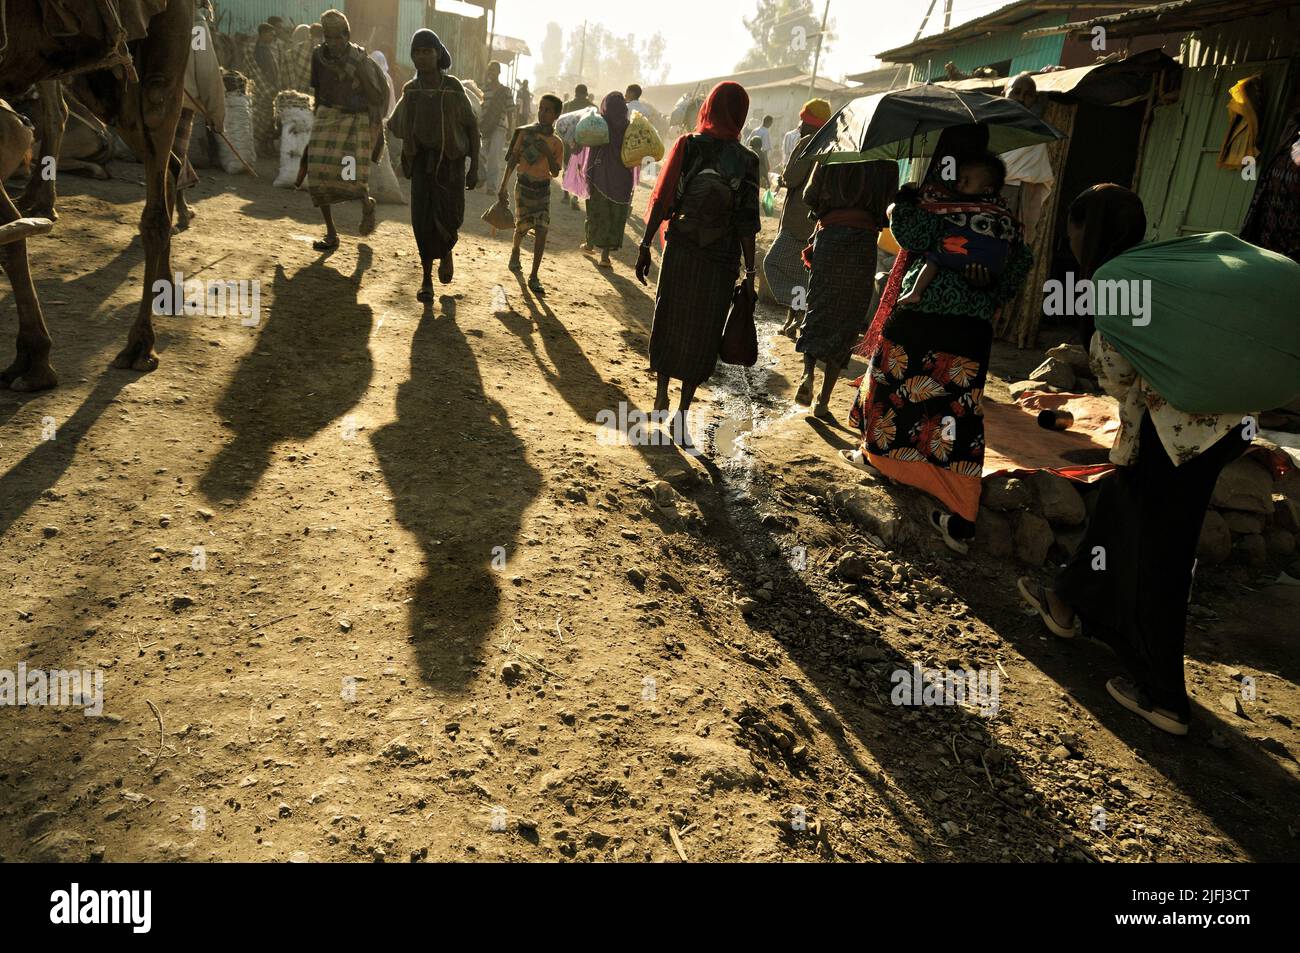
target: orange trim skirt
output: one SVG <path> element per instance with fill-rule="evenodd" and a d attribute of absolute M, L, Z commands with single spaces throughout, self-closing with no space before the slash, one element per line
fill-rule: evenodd
<path fill-rule="evenodd" d="M 934 497 L 952 512 L 973 523 L 977 518 L 981 495 L 981 477 L 958 474 L 924 461 L 901 461 L 891 457 L 875 455 L 864 449 L 866 459 L 886 477 L 917 488 Z"/>

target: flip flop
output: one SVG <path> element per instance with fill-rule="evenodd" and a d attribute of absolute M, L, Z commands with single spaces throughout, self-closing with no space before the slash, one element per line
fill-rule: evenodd
<path fill-rule="evenodd" d="M 969 542 L 952 537 L 948 528 L 952 515 L 936 509 L 930 511 L 930 524 L 938 532 L 949 549 L 961 555 L 967 555 L 969 551 Z"/>
<path fill-rule="evenodd" d="M 1075 639 L 1080 633 L 1082 627 L 1077 615 L 1071 627 L 1067 628 L 1056 621 L 1050 610 L 1045 587 L 1025 575 L 1017 579 L 1017 588 L 1023 600 L 1038 613 L 1044 624 L 1054 635 L 1064 639 Z"/>
<path fill-rule="evenodd" d="M 535 275 L 528 279 L 527 286 L 530 291 L 535 295 L 539 297 L 544 297 L 546 293 L 540 281 Z"/>
<path fill-rule="evenodd" d="M 508 264 L 508 270 L 515 273 L 522 273 L 522 265 L 520 261 L 516 259 L 512 259 Z"/>
<path fill-rule="evenodd" d="M 1176 736 L 1187 736 L 1189 729 L 1189 722 L 1171 711 L 1154 706 L 1150 701 L 1145 692 L 1128 679 L 1123 677 L 1116 677 L 1109 680 L 1106 684 L 1107 691 L 1116 702 L 1161 730 Z"/>
<path fill-rule="evenodd" d="M 596 262 L 596 267 L 604 269 L 612 270 L 613 266 L 612 261 L 606 260 L 600 260 Z"/>
<path fill-rule="evenodd" d="M 878 477 L 882 476 L 876 467 L 867 462 L 860 449 L 851 450 L 841 449 L 838 453 L 839 459 L 847 465 L 855 469 Z"/>
<path fill-rule="evenodd" d="M 319 251 L 330 251 L 339 248 L 339 240 L 337 236 L 331 240 L 323 239 L 314 241 L 312 245 L 313 249 Z"/>

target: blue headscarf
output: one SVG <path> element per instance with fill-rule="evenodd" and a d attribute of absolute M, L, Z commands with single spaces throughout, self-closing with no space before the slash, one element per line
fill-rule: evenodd
<path fill-rule="evenodd" d="M 416 50 L 432 48 L 438 50 L 438 58 L 439 68 L 444 71 L 450 68 L 452 60 L 448 50 L 435 32 L 428 29 L 420 29 L 414 33 L 411 43 L 411 49 L 412 55 Z"/>

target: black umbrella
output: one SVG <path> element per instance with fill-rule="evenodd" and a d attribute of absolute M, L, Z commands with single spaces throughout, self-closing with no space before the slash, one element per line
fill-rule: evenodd
<path fill-rule="evenodd" d="M 997 96 L 931 84 L 925 84 L 848 101 L 813 136 L 804 154 L 830 163 L 929 157 L 945 128 L 976 123 L 985 124 L 989 130 L 988 150 L 996 154 L 1046 141 L 1065 138 L 1065 134 L 1039 118 L 1015 100 Z"/>

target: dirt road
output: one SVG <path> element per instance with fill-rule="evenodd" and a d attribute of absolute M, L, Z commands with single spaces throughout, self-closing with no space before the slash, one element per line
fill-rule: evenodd
<path fill-rule="evenodd" d="M 508 243 L 477 220 L 488 200 L 471 195 L 454 280 L 427 310 L 413 300 L 419 269 L 404 209 L 385 205 L 377 234 L 358 240 L 355 209 L 339 210 L 343 248 L 324 258 L 309 247 L 320 228 L 306 195 L 270 188 L 271 164 L 258 182 L 205 172 L 194 227 L 173 242 L 173 266 L 188 278 L 260 281 L 260 322 L 209 314 L 159 319 L 161 368 L 147 377 L 108 369 L 137 304 L 143 256 L 134 232 L 143 193 L 128 165 L 112 183 L 63 180 L 60 224 L 32 252 L 63 386 L 41 395 L 0 394 L 0 668 L 103 670 L 103 716 L 65 706 L 0 708 L 0 853 L 4 859 L 445 860 L 1295 859 L 1298 648 L 1287 632 L 1297 592 L 1230 575 L 1205 590 L 1188 661 L 1198 723 L 1186 741 L 1164 738 L 1111 705 L 1101 685 L 1114 668 L 1101 650 L 1048 642 L 1013 598 L 1014 566 L 952 559 L 926 547 L 879 551 L 826 502 L 829 492 L 856 479 L 831 461 L 848 430 L 809 424 L 788 407 L 795 371 L 788 343 L 766 332 L 763 366 L 720 376 L 702 402 L 710 454 L 694 459 L 667 445 L 629 446 L 595 423 L 600 413 L 648 406 L 654 390 L 644 357 L 653 301 L 632 275 L 633 239 L 608 273 L 577 252 L 582 213 L 554 207 L 546 299 L 534 299 L 505 267 Z M 891 704 L 892 674 L 915 665 L 999 674 L 1000 706 Z M 1246 675 L 1258 678 L 1258 699 L 1234 717 L 1216 701 Z M 866 557 L 857 582 L 830 574 L 847 549 Z"/>

